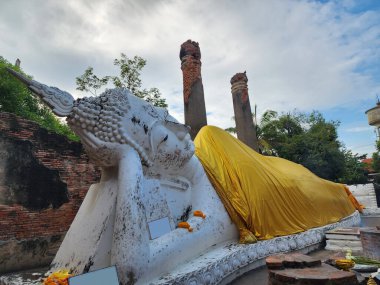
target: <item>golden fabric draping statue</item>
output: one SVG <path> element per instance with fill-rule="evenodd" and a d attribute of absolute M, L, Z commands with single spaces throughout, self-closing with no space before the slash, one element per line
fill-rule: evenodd
<path fill-rule="evenodd" d="M 298 233 L 313 228 L 336 222 L 353 213 L 357 209 L 361 211 L 362 207 L 355 199 L 345 185 L 321 179 L 303 166 L 281 158 L 260 155 L 240 141 L 221 129 L 212 126 L 208 126 L 201 129 L 195 140 L 195 152 L 206 171 L 209 178 L 233 221 L 240 230 L 241 242 L 253 242 L 256 236 L 259 240 Z"/>

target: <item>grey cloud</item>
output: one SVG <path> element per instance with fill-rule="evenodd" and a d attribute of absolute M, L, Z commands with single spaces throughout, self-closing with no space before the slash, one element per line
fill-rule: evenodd
<path fill-rule="evenodd" d="M 368 98 L 380 91 L 373 74 L 364 72 L 357 67 L 379 63 L 380 19 L 379 12 L 368 12 L 357 15 L 350 14 L 338 1 L 324 4 L 311 1 L 218 1 L 214 0 L 198 1 L 76 1 L 4 1 L 0 10 L 0 34 L 5 40 L 0 42 L 1 55 L 12 61 L 20 56 L 24 70 L 74 93 L 76 77 L 89 65 L 93 66 L 96 72 L 102 75 L 116 73 L 111 61 L 122 52 L 132 56 L 136 54 L 146 58 L 148 62 L 143 74 L 143 81 L 146 87 L 158 87 L 172 106 L 181 106 L 182 77 L 178 55 L 180 44 L 190 38 L 199 42 L 202 53 L 202 73 L 206 97 L 207 111 L 212 113 L 209 122 L 224 127 L 230 126 L 233 113 L 229 79 L 237 72 L 247 70 L 249 89 L 252 105 L 258 104 L 260 111 L 269 108 L 281 111 L 296 108 L 301 110 L 322 109 L 344 104 L 358 104 L 358 93 L 363 98 Z M 181 119 L 182 115 L 178 108 L 172 109 Z"/>

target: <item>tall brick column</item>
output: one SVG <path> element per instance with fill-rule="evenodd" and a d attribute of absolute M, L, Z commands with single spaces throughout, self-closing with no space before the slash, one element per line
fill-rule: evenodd
<path fill-rule="evenodd" d="M 181 67 L 183 74 L 183 84 L 184 104 L 185 124 L 191 127 L 190 135 L 193 140 L 201 128 L 207 124 L 207 120 L 202 80 L 201 73 L 201 55 L 199 45 L 198 43 L 190 40 L 188 40 L 181 45 L 180 53 Z"/>
<path fill-rule="evenodd" d="M 231 91 L 232 93 L 235 118 L 237 134 L 238 139 L 256 151 L 258 151 L 258 146 L 256 133 L 256 129 L 254 125 L 252 115 L 249 98 L 247 85 L 248 79 L 245 72 L 235 74 L 231 79 Z"/>

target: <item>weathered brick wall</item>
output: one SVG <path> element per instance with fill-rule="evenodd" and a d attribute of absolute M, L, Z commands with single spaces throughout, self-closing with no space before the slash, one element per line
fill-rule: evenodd
<path fill-rule="evenodd" d="M 65 137 L 44 130 L 37 124 L 8 113 L 0 113 L 0 273 L 49 264 L 76 214 L 85 195 L 90 185 L 97 182 L 100 176 L 98 169 L 88 161 L 80 143 L 68 141 Z"/>

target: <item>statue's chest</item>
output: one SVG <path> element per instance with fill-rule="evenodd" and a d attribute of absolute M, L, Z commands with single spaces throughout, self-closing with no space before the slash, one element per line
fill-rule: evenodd
<path fill-rule="evenodd" d="M 145 208 L 147 222 L 152 239 L 168 232 L 175 229 L 179 221 L 186 221 L 192 209 L 191 200 L 191 193 L 190 184 L 187 180 L 179 178 L 173 179 L 169 178 L 160 180 L 154 179 L 145 179 L 141 197 Z M 151 234 L 157 227 L 161 228 L 160 232 Z"/>

